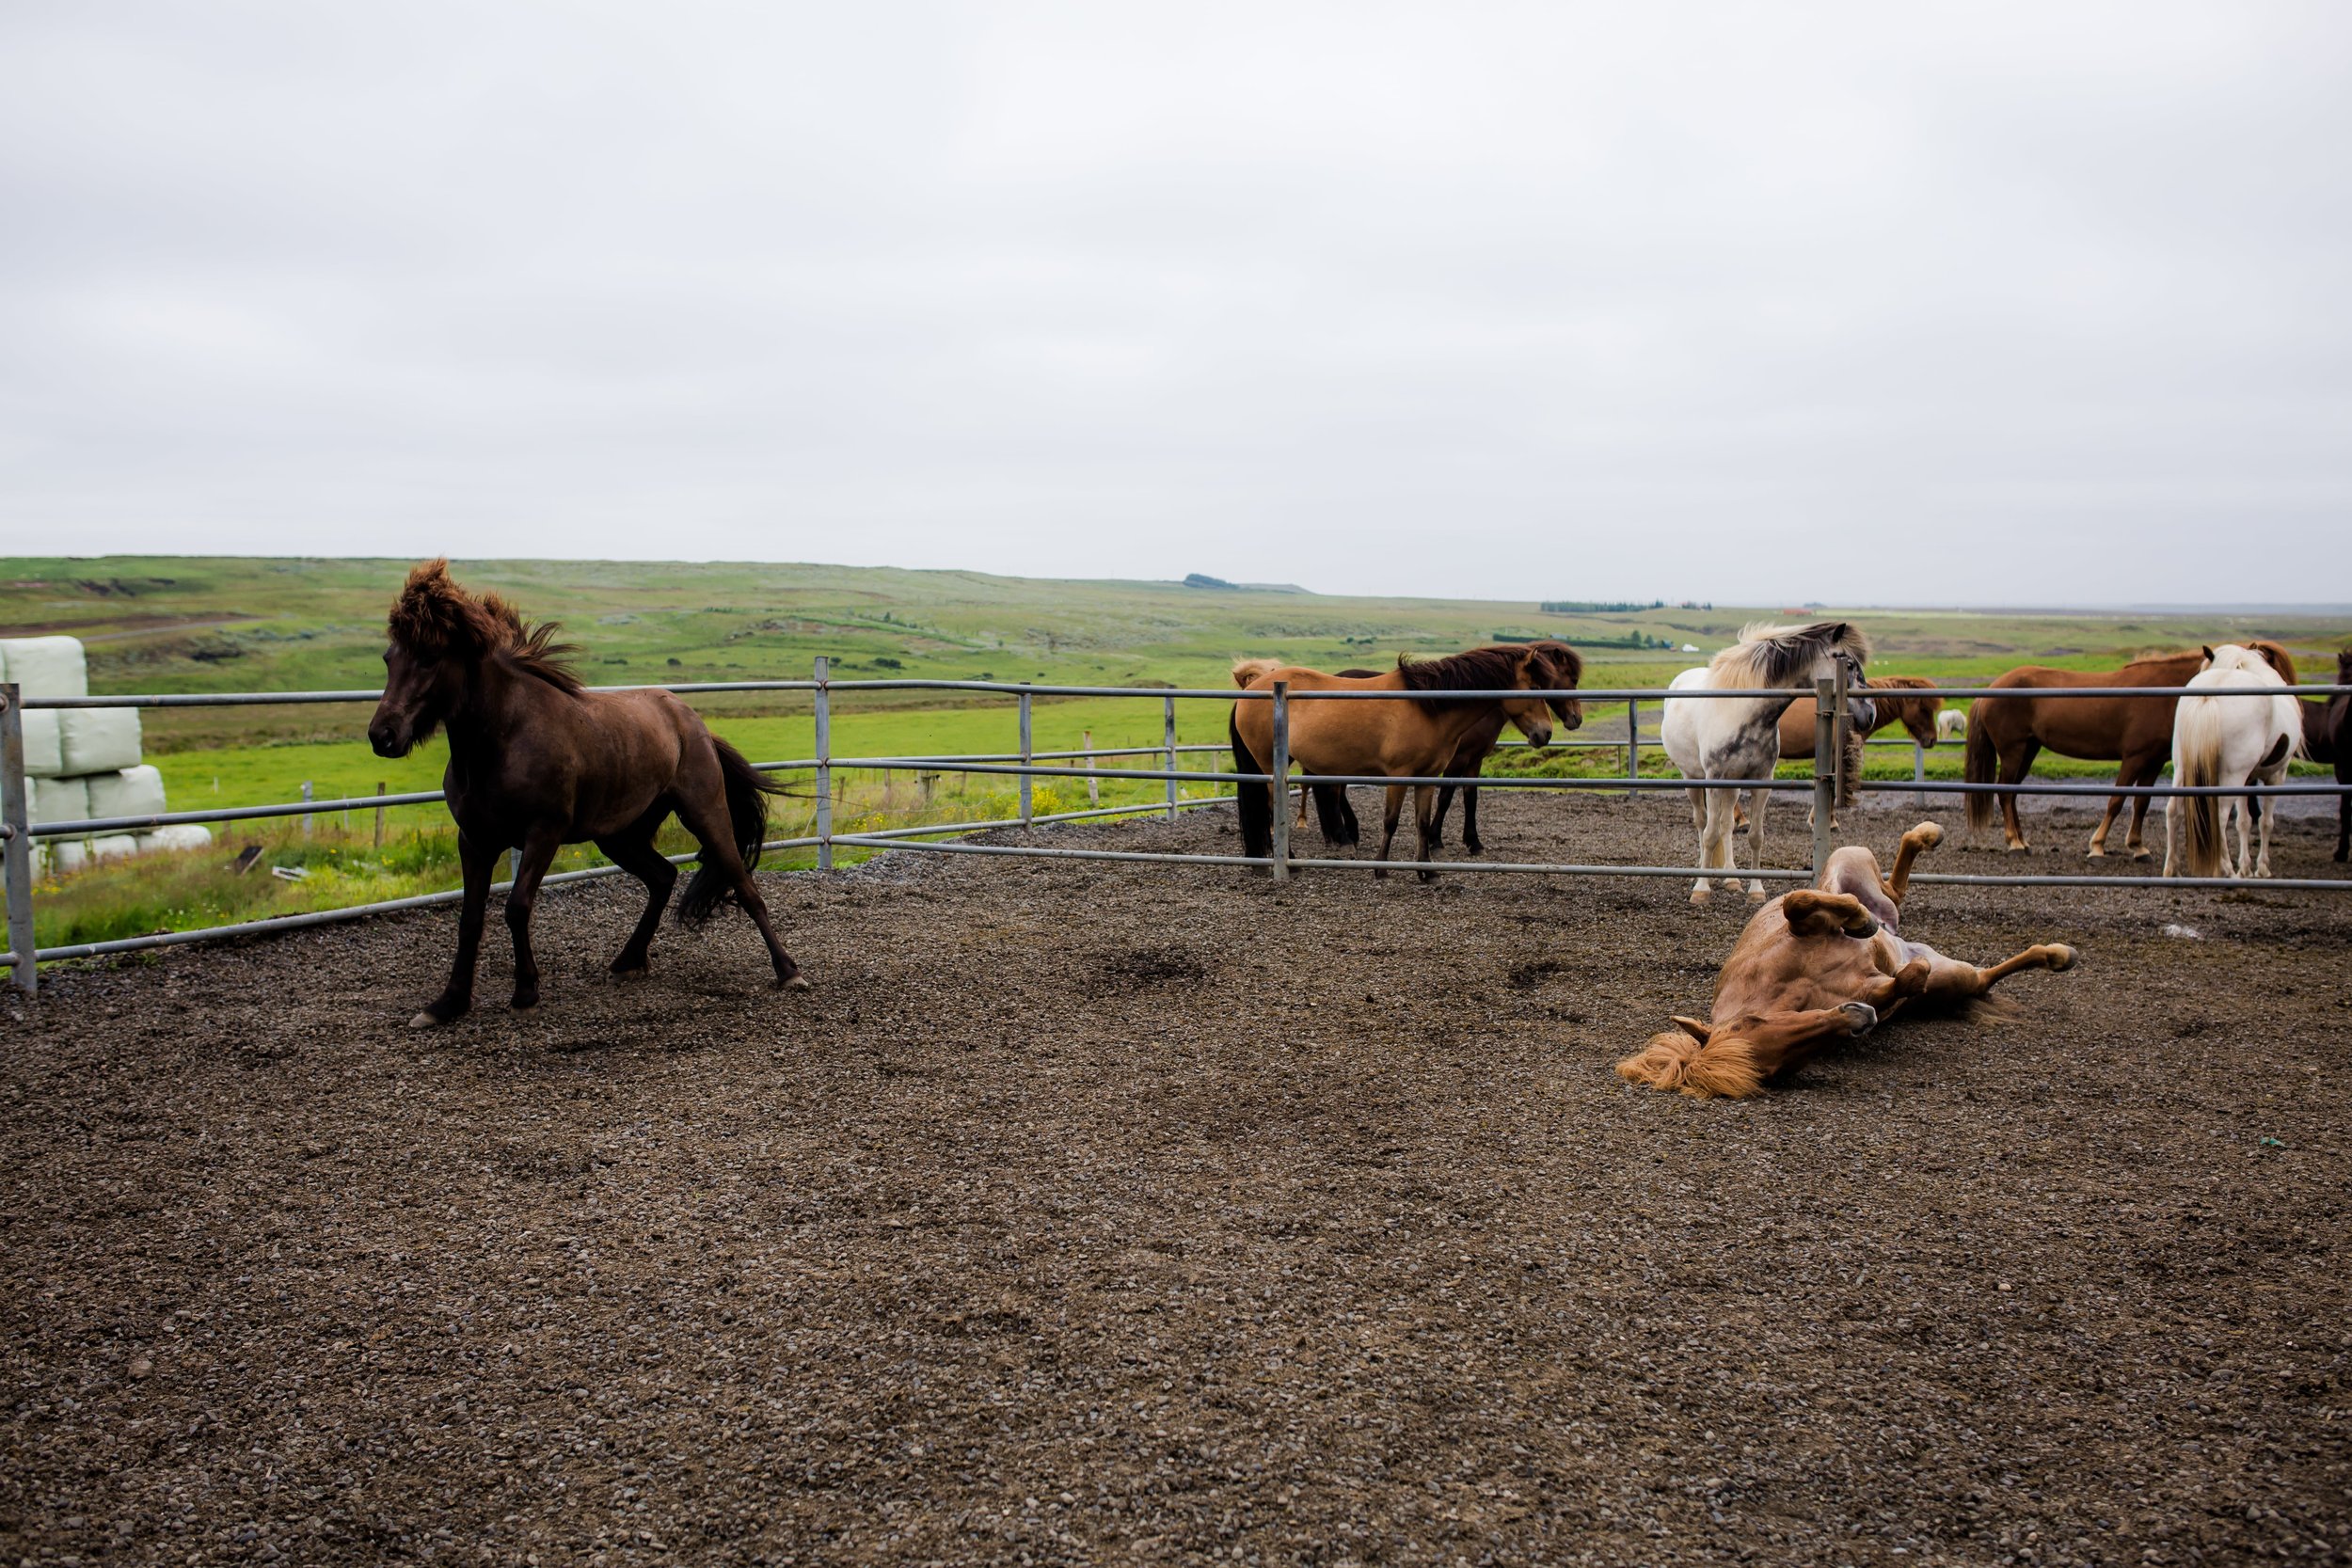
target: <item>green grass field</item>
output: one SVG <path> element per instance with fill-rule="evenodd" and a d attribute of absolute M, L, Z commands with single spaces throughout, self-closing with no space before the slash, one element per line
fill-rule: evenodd
<path fill-rule="evenodd" d="M 805 676 L 822 653 L 840 680 L 896 677 L 1224 688 L 1234 657 L 1274 655 L 1323 668 L 1370 665 L 1513 637 L 1558 635 L 1587 653 L 1587 686 L 1661 686 L 1757 618 L 1850 617 L 1867 626 L 1877 646 L 1873 671 L 1975 680 L 2026 661 L 2101 669 L 2148 651 L 2265 636 L 2292 647 L 2308 681 L 2331 676 L 2333 650 L 2352 636 L 2352 615 L 2307 611 L 2270 616 L 1692 606 L 1548 611 L 1535 602 L 1373 598 L 800 564 L 459 562 L 468 584 L 509 594 L 530 617 L 563 620 L 587 680 L 607 685 Z M 0 636 L 66 632 L 85 640 L 94 692 L 367 689 L 379 682 L 383 619 L 406 562 L 213 558 L 8 559 L 0 562 Z M 438 806 L 392 810 L 379 850 L 372 811 L 319 818 L 306 836 L 294 823 L 224 825 L 215 849 L 94 867 L 37 890 L 40 941 L 52 945 L 437 891 L 457 879 L 446 816 Z M 366 706 L 149 710 L 146 745 L 175 810 L 293 800 L 308 780 L 320 799 L 437 788 L 443 755 L 437 744 L 396 763 L 375 758 L 361 736 Z M 833 703 L 835 755 L 920 755 L 1015 751 L 1013 700 L 978 694 L 840 691 Z M 928 808 L 920 781 L 852 771 L 844 777 L 841 828 L 1010 815 L 1013 781 L 956 774 L 933 782 Z M 1159 745 L 1162 704 L 1151 699 L 1039 699 L 1033 721 L 1038 750 Z M 696 698 L 716 729 L 758 761 L 803 757 L 814 752 L 810 700 L 800 692 Z M 1503 753 L 1495 769 L 1562 776 L 1621 773 L 1622 750 Z M 1179 703 L 1180 741 L 1222 744 L 1222 704 Z M 307 871 L 301 881 L 224 871 L 230 852 L 261 842 L 268 862 Z M 803 832 L 812 808 L 804 776 L 774 813 L 779 836 Z M 1039 782 L 1039 813 L 1087 805 L 1083 780 Z M 1582 738 L 1623 738 L 1623 705 L 1594 705 Z M 1908 749 L 1872 751 L 1872 776 L 1910 777 Z M 1104 803 L 1158 798 L 1159 784 L 1108 783 Z M 2100 777 L 2105 769 L 2044 755 L 2040 772 Z M 1931 777 L 1959 776 L 1958 745 L 1930 753 Z M 564 865 L 592 863 L 593 850 L 573 850 Z M 1670 771 L 1652 752 L 1644 773 Z"/>

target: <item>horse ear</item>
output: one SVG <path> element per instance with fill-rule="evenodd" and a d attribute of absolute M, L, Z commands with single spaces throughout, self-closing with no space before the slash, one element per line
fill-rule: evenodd
<path fill-rule="evenodd" d="M 2265 641 L 2254 643 L 2256 651 L 2274 670 L 2283 672 L 2280 660 L 2280 651 L 2273 644 Z"/>
<path fill-rule="evenodd" d="M 2201 645 L 2201 651 L 2203 661 L 2209 665 L 2213 662 L 2215 656 L 2215 651 L 2212 645 Z"/>
<path fill-rule="evenodd" d="M 1675 1015 L 1671 1021 L 1685 1033 L 1703 1045 L 1708 1042 L 1711 1035 L 1711 1026 L 1686 1016 Z"/>

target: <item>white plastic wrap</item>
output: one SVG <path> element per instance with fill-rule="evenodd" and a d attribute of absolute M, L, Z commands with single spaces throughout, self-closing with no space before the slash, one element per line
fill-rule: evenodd
<path fill-rule="evenodd" d="M 89 819 L 160 816 L 166 809 L 166 796 L 160 770 L 148 764 L 112 772 L 92 774 L 86 779 L 88 795 L 87 808 Z"/>
<path fill-rule="evenodd" d="M 58 709 L 61 770 L 65 776 L 104 774 L 137 766 L 141 755 L 141 729 L 138 710 L 131 708 Z"/>

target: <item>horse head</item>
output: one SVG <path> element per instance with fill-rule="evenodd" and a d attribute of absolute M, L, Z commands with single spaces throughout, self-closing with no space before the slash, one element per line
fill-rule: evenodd
<path fill-rule="evenodd" d="M 1533 747 L 1545 747 L 1550 743 L 1552 729 L 1552 707 L 1544 698 L 1505 699 L 1501 704 L 1505 716 Z M 1514 669 L 1508 687 L 1518 691 L 1545 690 L 1551 686 L 1552 660 L 1535 645 L 1526 645 L 1510 650 Z"/>
<path fill-rule="evenodd" d="M 1924 749 L 1936 747 L 1941 734 L 1939 721 L 1941 698 L 1933 693 L 1932 683 L 1922 677 L 1883 677 L 1872 684 L 1873 701 L 1883 718 L 1900 722 L 1916 745 Z"/>
<path fill-rule="evenodd" d="M 433 735 L 462 701 L 467 687 L 485 657 L 511 641 L 520 624 L 495 594 L 477 599 L 449 576 L 446 559 L 435 559 L 413 568 L 389 617 L 385 689 L 367 731 L 373 749 L 380 757 L 401 758 Z"/>
<path fill-rule="evenodd" d="M 1555 689 L 1573 689 L 1581 684 L 1582 663 L 1581 656 L 1567 643 L 1547 639 L 1533 644 L 1544 665 L 1542 677 L 1544 686 Z M 1583 719 L 1583 705 L 1580 698 L 1570 697 L 1549 700 L 1549 705 L 1562 726 L 1569 730 L 1580 729 Z"/>

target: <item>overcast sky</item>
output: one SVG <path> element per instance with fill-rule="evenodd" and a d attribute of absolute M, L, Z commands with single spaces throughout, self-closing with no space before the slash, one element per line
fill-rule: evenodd
<path fill-rule="evenodd" d="M 1087 578 L 1212 574 L 1350 593 L 1890 602 L 2352 601 L 2352 6 L 2331 3 L 1853 5 L 40 5 L 0 7 L 0 552 L 199 551 L 820 560 Z"/>

